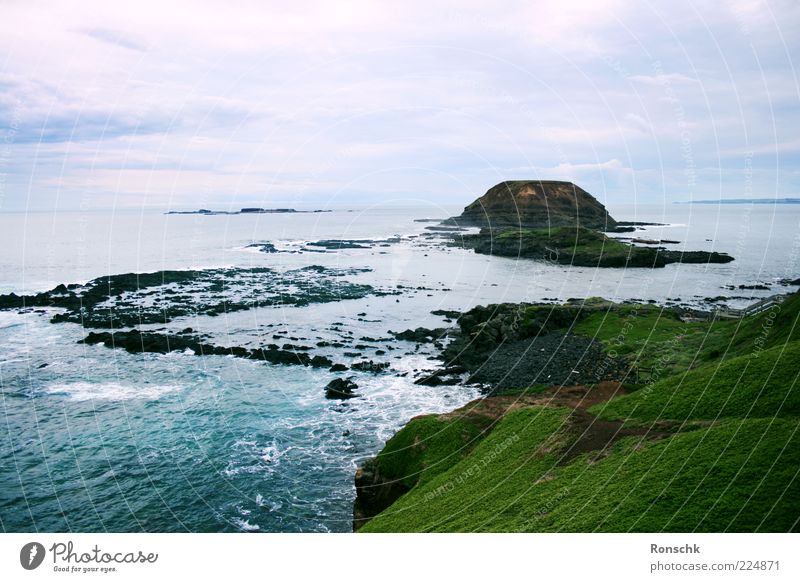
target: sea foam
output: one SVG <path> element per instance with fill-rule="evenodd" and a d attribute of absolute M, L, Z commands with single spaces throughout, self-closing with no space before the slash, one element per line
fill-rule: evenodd
<path fill-rule="evenodd" d="M 173 393 L 181 390 L 181 386 L 173 385 L 156 385 L 146 384 L 142 385 L 124 384 L 108 382 L 93 383 L 89 382 L 76 382 L 72 383 L 56 383 L 45 387 L 44 392 L 51 395 L 65 395 L 71 400 L 78 401 L 99 400 L 116 401 L 140 399 L 147 400 L 156 400 L 167 394 Z"/>

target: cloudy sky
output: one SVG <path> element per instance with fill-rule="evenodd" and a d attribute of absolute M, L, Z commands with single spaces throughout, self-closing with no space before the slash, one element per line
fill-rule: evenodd
<path fill-rule="evenodd" d="M 226 208 L 248 204 L 308 207 L 435 202 L 462 206 L 500 180 L 528 178 L 573 180 L 608 203 L 800 195 L 800 86 L 794 60 L 800 57 L 800 4 L 795 0 L 671 1 L 533 1 L 273 2 L 142 0 L 136 2 L 4 0 L 0 10 L 0 210 L 127 207 Z"/>

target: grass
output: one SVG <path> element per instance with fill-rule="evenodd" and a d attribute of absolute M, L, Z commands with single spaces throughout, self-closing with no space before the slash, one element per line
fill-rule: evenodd
<path fill-rule="evenodd" d="M 529 486 L 532 475 L 543 476 L 557 459 L 553 451 L 568 443 L 568 435 L 559 432 L 569 411 L 565 409 L 530 407 L 507 413 L 494 430 L 465 457 L 445 470 L 430 473 L 427 482 L 420 484 L 367 524 L 361 531 L 419 531 L 435 529 L 438 521 L 452 522 L 452 527 L 441 529 L 455 531 L 474 529 L 461 524 L 481 521 L 492 517 L 498 506 L 507 502 L 506 490 L 497 491 L 495 480 L 502 480 L 506 487 L 513 483 L 525 487 Z"/>
<path fill-rule="evenodd" d="M 624 305 L 590 313 L 577 322 L 572 329 L 574 333 L 591 337 L 603 342 L 608 352 L 628 359 L 638 367 L 652 369 L 656 380 L 691 369 L 712 361 L 743 355 L 800 339 L 800 295 L 794 294 L 779 306 L 755 316 L 739 320 L 718 320 L 711 322 L 683 322 L 672 311 L 649 305 Z"/>
<path fill-rule="evenodd" d="M 800 385 L 798 381 L 798 366 L 800 362 L 800 340 L 785 345 L 707 365 L 682 375 L 672 376 L 643 389 L 596 406 L 590 411 L 605 419 L 650 422 L 661 420 L 710 420 L 729 417 L 742 418 L 785 416 L 800 417 Z"/>
<path fill-rule="evenodd" d="M 590 452 L 563 466 L 557 465 L 558 452 L 572 437 L 564 425 L 565 409 L 531 407 L 509 413 L 483 442 L 462 460 L 424 484 L 419 485 L 370 522 L 361 531 L 435 531 L 452 532 L 475 531 L 513 532 L 536 531 L 795 531 L 800 510 L 800 479 L 796 479 L 800 462 L 800 436 L 797 419 L 730 420 L 716 426 L 678 434 L 663 440 L 648 443 L 632 437 L 618 442 L 607 456 L 596 461 Z"/>
<path fill-rule="evenodd" d="M 575 325 L 572 332 L 600 340 L 612 356 L 626 358 L 639 367 L 648 368 L 657 368 L 668 373 L 677 369 L 685 369 L 692 365 L 695 355 L 699 352 L 713 324 L 705 323 L 687 323 L 682 321 L 673 313 L 654 306 L 640 306 L 621 306 L 608 311 L 598 311 L 590 314 Z"/>
<path fill-rule="evenodd" d="M 434 475 L 446 470 L 458 462 L 472 450 L 480 440 L 488 425 L 473 418 L 459 417 L 442 420 L 437 414 L 414 418 L 387 442 L 384 448 L 375 459 L 375 467 L 386 480 L 400 480 L 408 488 L 427 481 Z"/>

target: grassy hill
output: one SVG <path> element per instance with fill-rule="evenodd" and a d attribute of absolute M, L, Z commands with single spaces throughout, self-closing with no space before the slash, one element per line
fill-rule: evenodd
<path fill-rule="evenodd" d="M 697 419 L 779 417 L 800 417 L 800 342 L 796 341 L 788 344 L 706 365 L 681 375 L 672 376 L 645 388 L 594 407 L 591 411 L 606 419 L 621 420 L 633 419 L 638 422 L 652 422 L 662 420 L 680 421 Z"/>
<path fill-rule="evenodd" d="M 577 321 L 572 329 L 574 333 L 591 337 L 603 342 L 611 354 L 629 359 L 638 366 L 652 368 L 659 377 L 669 376 L 709 362 L 750 353 L 800 339 L 800 294 L 793 294 L 780 305 L 752 317 L 738 320 L 682 321 L 675 312 L 651 305 L 619 305 L 606 310 L 593 310 Z"/>
<path fill-rule="evenodd" d="M 800 436 L 798 419 L 729 420 L 708 428 L 681 433 L 662 440 L 650 441 L 636 437 L 620 440 L 605 457 L 587 453 L 564 465 L 559 465 L 559 452 L 574 438 L 565 422 L 567 410 L 534 407 L 509 413 L 492 433 L 464 459 L 411 491 L 370 522 L 361 531 L 493 531 L 497 532 L 568 531 L 584 532 L 597 531 L 797 531 L 800 512 Z"/>
<path fill-rule="evenodd" d="M 610 355 L 659 368 L 649 380 L 585 411 L 557 405 L 541 397 L 542 387 L 480 400 L 448 415 L 420 417 L 399 431 L 378 458 L 392 478 L 403 483 L 407 491 L 365 525 L 361 531 L 614 531 L 776 531 L 800 531 L 800 335 L 798 331 L 800 296 L 795 295 L 773 310 L 743 320 L 684 323 L 673 313 L 649 306 L 619 306 L 593 310 L 576 319 L 570 331 L 600 340 Z"/>

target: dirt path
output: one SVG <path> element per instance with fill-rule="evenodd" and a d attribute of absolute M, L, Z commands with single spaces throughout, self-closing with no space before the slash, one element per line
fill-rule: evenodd
<path fill-rule="evenodd" d="M 578 436 L 561 454 L 559 464 L 566 464 L 581 454 L 596 451 L 596 455 L 591 458 L 591 463 L 605 456 L 614 442 L 625 437 L 638 436 L 644 439 L 660 439 L 670 434 L 641 427 L 624 427 L 622 422 L 602 420 L 587 412 L 588 408 L 626 393 L 621 383 L 613 381 L 605 381 L 591 386 L 581 385 L 561 387 L 554 387 L 539 393 L 488 397 L 446 414 L 441 415 L 439 419 L 446 420 L 459 418 L 473 422 L 488 434 L 504 415 L 514 410 L 531 406 L 566 407 L 573 410 L 567 419 L 571 431 Z"/>

